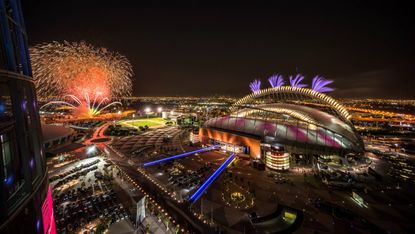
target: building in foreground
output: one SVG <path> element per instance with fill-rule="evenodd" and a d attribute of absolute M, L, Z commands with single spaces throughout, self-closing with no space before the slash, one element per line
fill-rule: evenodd
<path fill-rule="evenodd" d="M 364 148 L 362 140 L 349 120 L 350 116 L 346 109 L 337 101 L 325 94 L 310 89 L 287 86 L 264 89 L 246 96 L 236 102 L 231 108 L 231 114 L 227 116 L 214 118 L 207 121 L 199 131 L 199 137 L 204 144 L 220 144 L 226 150 L 248 155 L 253 158 L 262 160 L 269 169 L 283 170 L 290 169 L 290 156 L 295 154 L 306 157 L 312 155 L 331 155 L 344 156 L 350 154 L 361 154 Z"/>
<path fill-rule="evenodd" d="M 32 77 L 26 36 L 20 2 L 16 0 L 0 0 L 0 181 L 1 185 L 0 196 L 0 234 L 56 233 L 53 210 L 51 190 L 48 184 L 48 180 L 44 154 L 42 149 L 41 132 L 34 86 Z"/>

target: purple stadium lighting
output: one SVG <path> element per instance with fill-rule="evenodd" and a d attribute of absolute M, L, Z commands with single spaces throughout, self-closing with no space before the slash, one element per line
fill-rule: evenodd
<path fill-rule="evenodd" d="M 255 80 L 251 82 L 249 86 L 251 90 L 251 91 L 255 93 L 260 91 L 261 87 L 261 81 L 259 80 Z"/>
<path fill-rule="evenodd" d="M 295 77 L 291 76 L 289 77 L 290 85 L 293 87 L 299 88 L 303 88 L 307 86 L 306 84 L 302 84 L 301 82 L 302 82 L 304 78 L 305 77 L 300 74 L 297 74 Z"/>
<path fill-rule="evenodd" d="M 180 154 L 168 157 L 153 161 L 145 163 L 142 165 L 145 167 L 153 165 L 167 161 L 180 158 L 198 153 L 204 152 L 216 149 L 218 146 L 219 145 L 214 145 L 206 148 L 202 148 L 194 151 L 187 152 Z"/>
<path fill-rule="evenodd" d="M 189 201 L 192 203 L 199 199 L 203 194 L 203 193 L 216 179 L 227 167 L 235 158 L 237 154 L 233 153 L 224 161 L 216 171 L 214 171 L 212 175 L 208 177 L 208 179 L 190 196 Z"/>
<path fill-rule="evenodd" d="M 318 92 L 322 92 L 320 93 L 326 92 L 330 92 L 334 90 L 333 88 L 328 87 L 326 86 L 334 82 L 331 80 L 324 79 L 324 78 L 319 76 L 315 76 L 312 81 L 312 89 Z"/>
<path fill-rule="evenodd" d="M 283 76 L 278 74 L 274 75 L 272 75 L 268 80 L 272 88 L 280 87 L 281 86 L 285 84 L 284 79 L 283 81 Z"/>

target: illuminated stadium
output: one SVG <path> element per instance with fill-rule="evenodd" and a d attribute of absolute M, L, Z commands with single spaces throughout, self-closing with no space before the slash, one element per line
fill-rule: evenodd
<path fill-rule="evenodd" d="M 290 155 L 294 154 L 306 157 L 314 155 L 330 156 L 331 155 L 344 156 L 349 154 L 358 155 L 364 151 L 363 142 L 350 121 L 350 116 L 346 109 L 336 100 L 323 93 L 333 90 L 326 85 L 332 82 L 319 77 L 313 78 L 312 88 L 305 88 L 306 84 L 301 84 L 303 76 L 290 77 L 290 86 L 283 86 L 284 82 L 281 76 L 277 75 L 269 78 L 270 88 L 260 89 L 261 81 L 255 80 L 250 86 L 252 93 L 240 99 L 231 106 L 231 113 L 227 116 L 209 119 L 199 131 L 199 137 L 204 144 L 220 144 L 223 149 L 248 155 L 253 158 L 262 160 L 268 168 L 279 170 L 287 170 L 290 166 Z"/>

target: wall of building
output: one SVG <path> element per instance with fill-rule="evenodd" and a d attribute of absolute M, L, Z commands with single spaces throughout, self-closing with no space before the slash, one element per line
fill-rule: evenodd
<path fill-rule="evenodd" d="M 231 144 L 237 145 L 241 145 L 249 147 L 250 151 L 249 153 L 252 158 L 260 158 L 261 151 L 260 148 L 260 143 L 261 143 L 260 139 L 253 138 L 245 136 L 242 136 L 235 134 L 227 132 L 214 129 L 204 128 L 200 128 L 199 131 L 199 137 L 202 143 L 204 144 L 208 144 L 210 139 L 213 139 L 219 141 L 225 142 Z"/>
<path fill-rule="evenodd" d="M 0 234 L 55 233 L 53 216 L 51 210 L 47 213 L 41 209 L 47 200 L 48 182 L 44 153 L 42 147 L 42 136 L 39 119 L 38 108 L 27 46 L 27 41 L 20 2 L 19 0 L 0 0 L 0 188 Z"/>

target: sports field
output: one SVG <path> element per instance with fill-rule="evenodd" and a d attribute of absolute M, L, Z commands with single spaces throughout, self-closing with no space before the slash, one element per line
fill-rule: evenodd
<path fill-rule="evenodd" d="M 162 118 L 147 118 L 145 119 L 126 120 L 124 120 L 119 122 L 119 124 L 131 127 L 139 128 L 140 126 L 144 127 L 146 125 L 149 127 L 153 127 L 164 126 L 167 121 Z"/>

